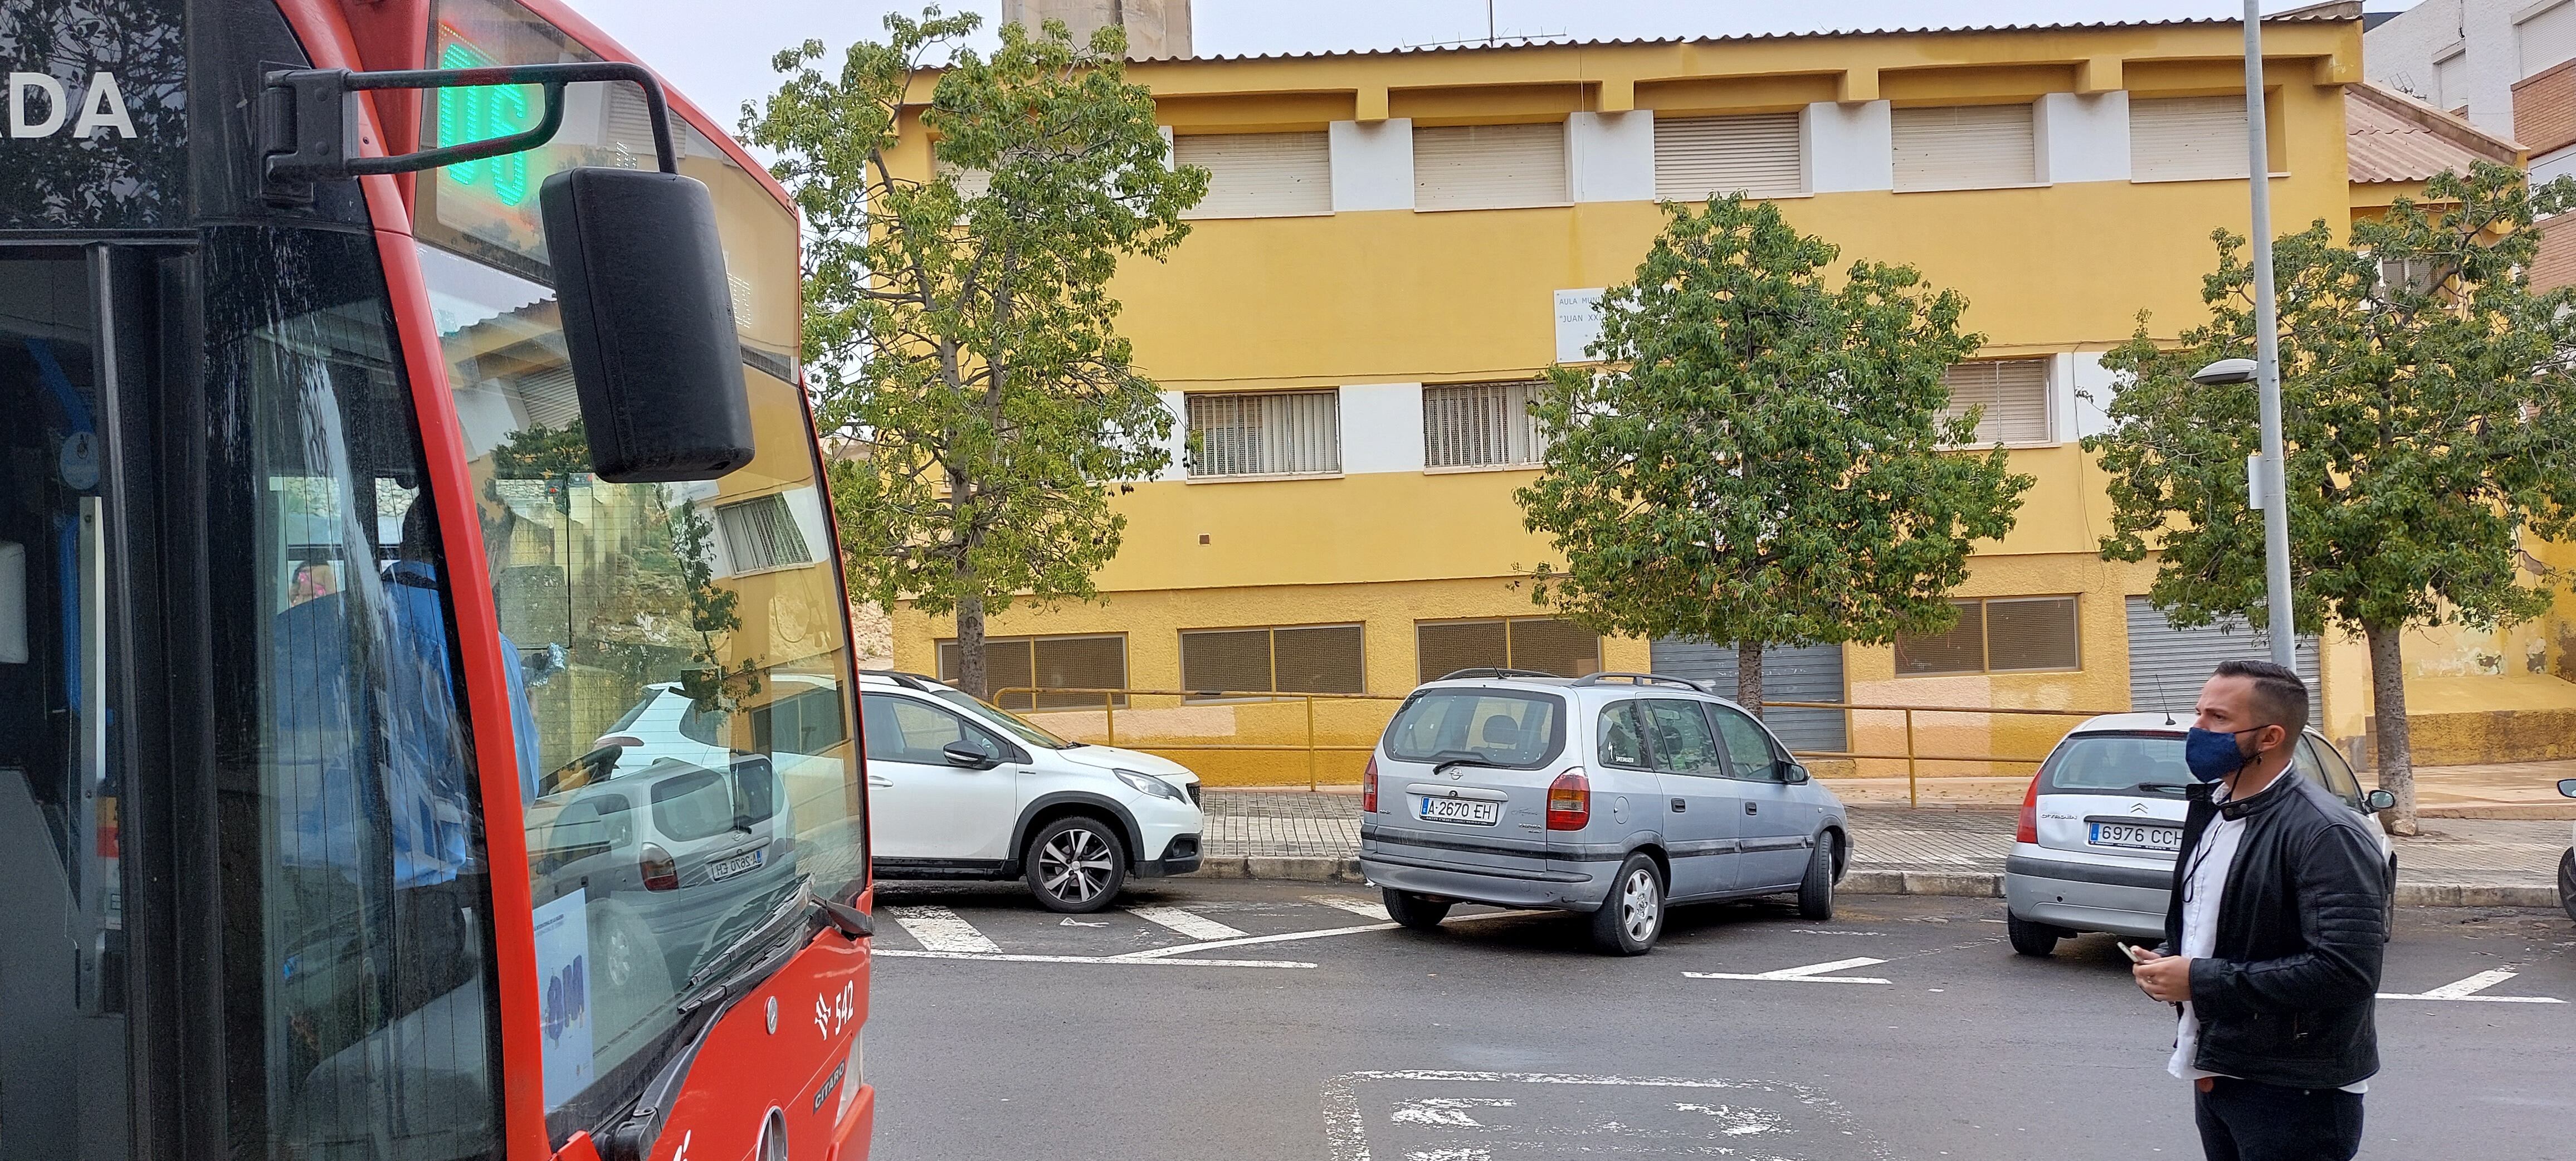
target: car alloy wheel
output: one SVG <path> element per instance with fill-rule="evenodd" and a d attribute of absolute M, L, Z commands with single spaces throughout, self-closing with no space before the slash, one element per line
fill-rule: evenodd
<path fill-rule="evenodd" d="M 1036 859 L 1042 890 L 1061 903 L 1078 906 L 1092 902 L 1108 887 L 1117 863 L 1117 854 L 1099 834 L 1089 828 L 1075 827 L 1059 831 L 1041 846 Z"/>
<path fill-rule="evenodd" d="M 1623 882 L 1618 902 L 1621 924 L 1632 941 L 1643 944 L 1652 944 L 1661 918 L 1660 882 L 1651 867 L 1635 867 Z"/>

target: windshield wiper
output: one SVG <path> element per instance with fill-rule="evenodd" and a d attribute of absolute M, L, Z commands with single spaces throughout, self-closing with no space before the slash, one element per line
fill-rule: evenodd
<path fill-rule="evenodd" d="M 2138 785 L 2137 789 L 2160 794 L 2175 795 L 2187 795 L 2188 789 L 2185 785 L 2168 783 L 2147 783 Z"/>
<path fill-rule="evenodd" d="M 1443 750 L 1432 756 L 1434 764 L 1431 774 L 1438 775 L 1460 765 L 1475 765 L 1489 767 L 1493 765 L 1490 756 L 1480 752 L 1459 750 Z"/>

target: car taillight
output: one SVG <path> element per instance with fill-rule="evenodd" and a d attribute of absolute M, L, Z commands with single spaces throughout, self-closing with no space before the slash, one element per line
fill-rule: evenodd
<path fill-rule="evenodd" d="M 676 889 L 679 885 L 679 878 L 674 861 L 667 851 L 655 844 L 647 843 L 642 846 L 639 864 L 645 888 L 650 891 L 664 891 Z"/>
<path fill-rule="evenodd" d="M 2036 801 L 2040 776 L 2034 775 L 2020 809 L 2015 837 L 2015 842 L 2036 844 L 2038 840 L 2036 825 L 2037 820 Z"/>
<path fill-rule="evenodd" d="M 1590 791 L 1587 776 L 1578 767 L 1566 770 L 1553 781 L 1548 789 L 1545 818 L 1546 830 L 1581 830 L 1589 823 Z"/>
<path fill-rule="evenodd" d="M 1363 770 L 1361 784 L 1361 794 L 1364 814 L 1377 812 L 1378 788 L 1378 768 L 1373 753 L 1368 759 Z"/>

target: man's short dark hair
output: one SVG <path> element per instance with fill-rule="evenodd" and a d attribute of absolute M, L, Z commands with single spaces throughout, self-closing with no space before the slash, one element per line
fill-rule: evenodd
<path fill-rule="evenodd" d="M 2258 725 L 2278 725 L 2294 735 L 2304 728 L 2309 716 L 2310 694 L 2302 678 L 2293 670 L 2268 661 L 2228 660 L 2216 666 L 2214 676 L 2247 678 L 2252 684 L 2251 709 Z"/>

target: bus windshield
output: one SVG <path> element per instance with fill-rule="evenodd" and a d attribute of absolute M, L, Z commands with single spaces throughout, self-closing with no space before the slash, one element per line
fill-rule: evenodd
<path fill-rule="evenodd" d="M 844 610 L 810 436 L 793 374 L 798 239 L 791 214 L 701 133 L 681 131 L 682 170 L 712 190 L 735 295 L 758 453 L 751 465 L 710 483 L 612 484 L 593 476 L 532 192 L 546 174 L 574 165 L 648 166 L 653 152 L 640 96 L 631 84 L 589 85 L 551 146 L 441 170 L 416 188 L 419 253 L 467 451 L 502 631 L 516 660 L 524 795 L 540 979 L 587 1004 L 545 1042 L 545 1102 L 558 1132 L 595 1125 L 629 1101 L 679 1027 L 678 999 L 713 961 L 801 884 L 845 900 L 865 878 L 863 806 L 848 726 Z M 440 0 L 429 51 L 433 68 L 596 58 L 510 0 Z M 537 107 L 512 90 L 445 90 L 423 104 L 425 145 L 512 132 Z"/>

